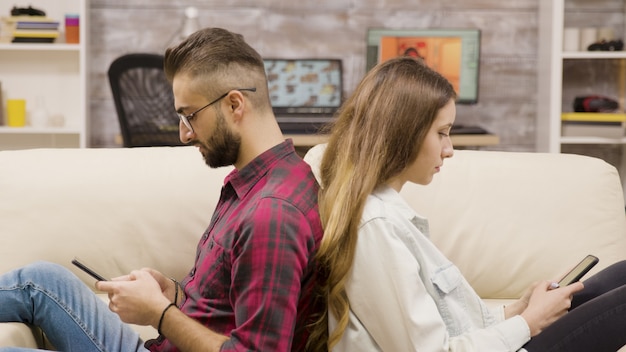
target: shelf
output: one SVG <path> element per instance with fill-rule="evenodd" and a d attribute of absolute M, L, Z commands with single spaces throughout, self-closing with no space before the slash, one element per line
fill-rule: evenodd
<path fill-rule="evenodd" d="M 581 51 L 579 52 L 562 52 L 562 59 L 626 59 L 626 52 L 624 51 Z"/>
<path fill-rule="evenodd" d="M 45 11 L 48 18 L 59 22 L 59 36 L 53 43 L 11 43 L 10 32 L 4 33 L 0 37 L 0 78 L 2 86 L 2 106 L 9 99 L 26 99 L 26 120 L 28 121 L 40 103 L 45 107 L 50 121 L 59 122 L 64 121 L 61 127 L 16 127 L 0 126 L 0 150 L 52 147 L 86 147 L 88 139 L 89 108 L 87 95 L 89 90 L 88 82 L 89 14 L 90 0 L 30 0 L 28 5 Z M 68 14 L 78 14 L 80 21 L 79 34 L 81 43 L 65 43 L 64 17 Z M 0 1 L 0 13 L 9 14 L 13 4 Z M 6 113 L 3 119 L 6 123 Z"/>
<path fill-rule="evenodd" d="M 54 128 L 50 127 L 46 128 L 28 127 L 16 127 L 0 126 L 0 133 L 5 134 L 67 134 L 79 134 L 82 132 L 78 129 L 66 128 Z"/>
<path fill-rule="evenodd" d="M 626 144 L 626 137 L 620 138 L 591 137 L 566 137 L 564 136 L 560 138 L 560 144 L 599 144 L 603 145 L 614 144 Z"/>
<path fill-rule="evenodd" d="M 617 34 L 614 39 L 622 37 L 626 16 L 625 12 L 626 0 L 617 0 L 615 4 L 620 3 L 621 10 L 616 10 L 600 7 L 592 0 L 539 0 L 538 4 L 539 8 L 539 27 L 537 107 L 536 132 L 537 152 L 561 153 L 563 146 L 576 144 L 589 146 L 608 145 L 621 147 L 621 159 L 618 171 L 621 176 L 624 191 L 626 192 L 626 139 L 624 127 L 626 114 L 602 114 L 596 115 L 564 112 L 564 107 L 570 106 L 572 100 L 581 95 L 608 95 L 617 97 L 619 103 L 622 108 L 626 105 L 626 51 L 563 51 L 565 27 L 603 27 L 612 28 Z"/>
<path fill-rule="evenodd" d="M 3 51 L 74 51 L 78 52 L 81 48 L 80 44 L 53 43 L 0 43 L 0 50 Z"/>
<path fill-rule="evenodd" d="M 536 140 L 537 144 L 536 150 L 540 152 L 561 152 L 561 144 L 626 144 L 617 134 L 615 138 L 608 136 L 602 137 L 563 135 L 563 121 L 573 121 L 624 122 L 626 118 L 624 114 L 605 114 L 595 113 L 591 114 L 563 112 L 563 107 L 569 105 L 573 94 L 594 94 L 598 87 L 585 84 L 588 77 L 572 77 L 570 70 L 579 69 L 582 65 L 589 68 L 589 76 L 595 73 L 598 65 L 591 65 L 589 61 L 601 64 L 606 71 L 605 75 L 610 78 L 611 82 L 606 81 L 606 87 L 611 90 L 612 95 L 619 96 L 619 102 L 623 107 L 626 88 L 626 51 L 563 51 L 564 27 L 573 25 L 575 19 L 576 27 L 598 27 L 605 18 L 601 16 L 613 16 L 609 11 L 600 11 L 589 16 L 589 21 L 579 16 L 584 15 L 585 10 L 572 12 L 570 8 L 574 1 L 568 0 L 541 0 L 539 4 L 539 31 L 538 72 Z M 624 25 L 626 14 L 615 14 L 622 17 L 615 23 L 608 23 L 605 25 L 617 30 L 616 24 Z M 585 8 L 594 1 L 578 1 L 575 5 Z M 617 60 L 619 65 L 604 66 L 607 60 Z"/>

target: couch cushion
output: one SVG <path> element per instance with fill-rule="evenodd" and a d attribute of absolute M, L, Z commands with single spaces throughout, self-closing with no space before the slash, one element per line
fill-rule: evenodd
<path fill-rule="evenodd" d="M 153 267 L 179 279 L 185 275 L 193 264 L 197 242 L 210 221 L 224 178 L 231 168 L 209 169 L 196 147 L 154 147 L 149 148 L 73 149 L 40 149 L 0 152 L 0 273 L 37 260 L 46 260 L 62 264 L 72 269 L 87 283 L 92 285 L 94 280 L 73 267 L 70 262 L 75 255 L 106 276 L 114 277 L 142 267 Z"/>
<path fill-rule="evenodd" d="M 453 158 L 445 160 L 443 168 L 430 185 L 424 186 L 407 183 L 400 193 L 418 213 L 428 218 L 433 242 L 458 266 L 471 284 L 483 298 L 504 299 L 519 297 L 531 283 L 540 280 L 557 279 L 588 254 L 595 254 L 601 261 L 590 274 L 619 260 L 626 259 L 626 220 L 621 182 L 616 169 L 600 159 L 577 155 L 559 154 L 457 150 Z M 305 157 L 317 175 L 323 149 L 321 145 L 310 150 Z"/>
<path fill-rule="evenodd" d="M 16 323 L 0 323 L 0 347 L 7 347 L 16 346 L 28 348 L 37 348 L 39 347 L 32 329 L 28 326 L 24 324 Z"/>
<path fill-rule="evenodd" d="M 616 169 L 600 159 L 577 155 L 557 154 L 473 151 L 455 151 L 455 157 L 445 161 L 440 173 L 436 175 L 431 185 L 423 186 L 407 184 L 401 192 L 416 209 L 430 220 L 432 240 L 461 270 L 482 297 L 501 298 L 519 297 L 532 282 L 559 278 L 589 253 L 600 257 L 600 262 L 590 274 L 619 260 L 626 259 L 626 222 L 621 182 Z"/>

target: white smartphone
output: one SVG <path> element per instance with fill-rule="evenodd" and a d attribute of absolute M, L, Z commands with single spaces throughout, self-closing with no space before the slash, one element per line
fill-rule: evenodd
<path fill-rule="evenodd" d="M 109 280 L 92 269 L 84 264 L 76 258 L 72 259 L 72 263 L 83 271 L 99 281 L 109 281 Z"/>
<path fill-rule="evenodd" d="M 598 263 L 599 259 L 595 256 L 591 255 L 588 255 L 577 265 L 567 274 L 558 282 L 559 286 L 562 287 L 566 286 L 578 281 L 592 268 Z"/>

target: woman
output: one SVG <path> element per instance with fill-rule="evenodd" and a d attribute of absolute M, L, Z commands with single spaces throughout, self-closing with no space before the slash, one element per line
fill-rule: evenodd
<path fill-rule="evenodd" d="M 313 337 L 328 335 L 327 348 L 334 351 L 562 351 L 614 351 L 626 343 L 626 331 L 609 337 L 607 327 L 626 326 L 626 314 L 621 312 L 619 306 L 626 298 L 626 266 L 623 262 L 606 269 L 586 282 L 587 289 L 580 282 L 554 289 L 549 281 L 542 281 L 527 290 L 524 296 L 513 304 L 490 311 L 452 263 L 428 240 L 428 221 L 418 215 L 404 202 L 399 193 L 405 182 L 427 185 L 454 152 L 449 133 L 455 119 L 455 92 L 447 80 L 414 57 L 399 57 L 380 64 L 370 71 L 343 106 L 334 126 L 320 166 L 322 190 L 320 194 L 320 212 L 324 226 L 324 237 L 317 256 L 328 277 L 325 293 L 328 300 L 328 311 L 315 327 Z M 600 299 L 588 301 L 597 295 Z"/>

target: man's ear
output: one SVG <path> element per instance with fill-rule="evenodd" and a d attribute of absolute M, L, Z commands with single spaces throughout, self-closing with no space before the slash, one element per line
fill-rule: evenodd
<path fill-rule="evenodd" d="M 232 116 L 233 122 L 237 123 L 239 121 L 243 118 L 245 105 L 245 100 L 243 95 L 240 91 L 232 90 L 226 98 L 229 104 L 229 112 Z"/>

